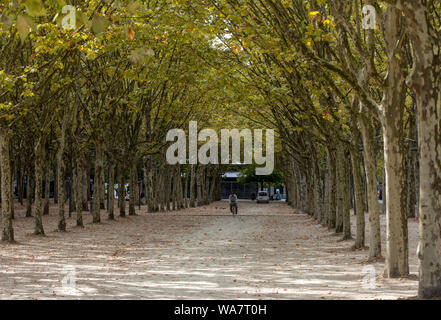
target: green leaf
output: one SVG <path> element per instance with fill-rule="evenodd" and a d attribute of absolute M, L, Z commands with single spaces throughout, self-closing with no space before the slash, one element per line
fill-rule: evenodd
<path fill-rule="evenodd" d="M 104 18 L 100 16 L 95 16 L 92 21 L 92 31 L 93 31 L 95 35 L 97 35 L 105 31 L 107 28 L 109 24 L 109 22 Z"/>
<path fill-rule="evenodd" d="M 42 6 L 41 0 L 27 0 L 25 4 L 26 10 L 26 11 L 30 16 L 34 17 L 38 16 L 42 16 L 46 15 L 46 10 L 43 5 Z"/>
<path fill-rule="evenodd" d="M 9 29 L 12 19 L 9 16 L 2 14 L 0 17 L 0 22 L 2 25 L 2 29 L 5 30 Z"/>
<path fill-rule="evenodd" d="M 17 18 L 17 21 L 16 26 L 20 36 L 20 38 L 23 42 L 24 41 L 30 32 L 31 28 L 28 18 L 25 17 L 21 15 L 20 14 Z"/>

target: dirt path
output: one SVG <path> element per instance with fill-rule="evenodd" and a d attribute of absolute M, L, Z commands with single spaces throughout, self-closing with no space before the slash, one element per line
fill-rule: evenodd
<path fill-rule="evenodd" d="M 142 214 L 96 225 L 91 224 L 91 217 L 85 213 L 86 228 L 82 229 L 75 228 L 73 219 L 68 219 L 69 233 L 53 232 L 56 228 L 56 210 L 52 208 L 51 215 L 44 217 L 47 237 L 31 236 L 33 220 L 23 218 L 23 208 L 17 208 L 16 237 L 19 243 L 15 245 L 0 244 L 0 299 L 47 299 L 56 298 L 79 299 L 299 299 L 391 299 L 416 295 L 417 282 L 413 279 L 384 280 L 382 276 L 383 263 L 365 264 L 366 251 L 350 251 L 353 241 L 339 242 L 339 237 L 318 225 L 308 216 L 294 213 L 285 203 L 257 204 L 250 202 L 239 202 L 239 216 L 229 216 L 226 202 L 218 202 L 209 206 L 168 213 Z M 417 224 L 413 221 L 409 222 L 411 271 L 416 272 L 416 260 L 415 253 Z M 376 275 L 375 282 L 362 282 L 374 270 Z"/>

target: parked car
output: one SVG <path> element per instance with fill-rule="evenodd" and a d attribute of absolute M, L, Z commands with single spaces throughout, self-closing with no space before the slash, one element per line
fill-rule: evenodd
<path fill-rule="evenodd" d="M 259 191 L 257 197 L 257 203 L 261 203 L 261 202 L 265 203 L 269 203 L 269 201 L 270 199 L 267 191 Z"/>

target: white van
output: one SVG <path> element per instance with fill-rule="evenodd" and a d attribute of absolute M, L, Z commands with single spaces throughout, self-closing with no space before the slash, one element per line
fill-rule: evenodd
<path fill-rule="evenodd" d="M 257 203 L 261 203 L 261 202 L 265 203 L 269 203 L 269 196 L 267 191 L 259 191 L 257 197 Z"/>

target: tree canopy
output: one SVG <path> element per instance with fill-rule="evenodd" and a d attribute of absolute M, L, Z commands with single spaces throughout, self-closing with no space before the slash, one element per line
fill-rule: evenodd
<path fill-rule="evenodd" d="M 409 275 L 407 217 L 420 217 L 420 297 L 441 296 L 441 209 L 439 199 L 441 190 L 440 121 L 440 23 L 441 5 L 439 1 L 267 0 L 70 0 L 5 0 L 0 3 L 0 138 L 3 241 L 13 241 L 13 179 L 24 189 L 24 176 L 28 184 L 33 180 L 35 235 L 45 235 L 42 216 L 46 211 L 43 190 L 54 176 L 59 206 L 59 231 L 66 231 L 64 206 L 68 190 L 64 185 L 68 181 L 74 195 L 77 224 L 83 227 L 82 214 L 90 201 L 93 205 L 93 221 L 99 224 L 105 196 L 104 182 L 131 183 L 129 214 L 135 214 L 136 199 L 144 188 L 149 210 L 170 210 L 170 195 L 174 193 L 173 209 L 187 205 L 187 188 L 193 205 L 197 194 L 199 204 L 214 200 L 220 181 L 221 166 L 188 165 L 168 166 L 165 160 L 167 132 L 175 127 L 188 131 L 188 121 L 198 121 L 200 128 L 264 128 L 276 130 L 276 170 L 271 176 L 255 177 L 251 172 L 253 164 L 244 171 L 241 181 L 256 180 L 287 185 L 288 203 L 342 234 L 343 240 L 351 240 L 350 209 L 354 206 L 357 216 L 355 248 L 365 248 L 365 209 L 369 215 L 369 258 L 372 262 L 386 255 L 386 277 L 400 277 Z M 377 194 L 380 185 L 385 194 L 384 210 L 387 221 L 387 248 L 381 248 L 380 211 Z M 377 23 L 367 29 L 366 24 L 374 12 Z M 125 204 L 123 200 L 119 210 L 125 216 Z M 93 200 L 89 188 L 93 177 Z M 109 218 L 113 217 L 113 203 Z"/>

